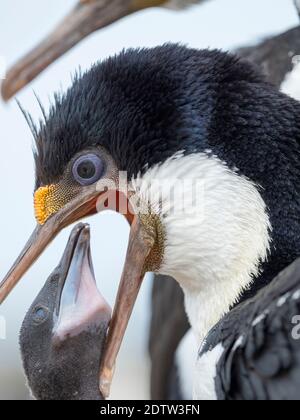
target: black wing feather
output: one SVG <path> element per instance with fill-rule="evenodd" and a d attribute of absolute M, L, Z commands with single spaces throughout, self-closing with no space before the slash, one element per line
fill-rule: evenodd
<path fill-rule="evenodd" d="M 217 366 L 216 386 L 218 398 L 225 400 L 300 400 L 300 339 L 296 339 L 292 332 L 295 326 L 293 322 L 294 317 L 300 314 L 300 258 L 285 270 L 268 286 L 251 299 L 232 310 L 209 334 L 205 348 L 202 350 L 202 354 L 211 349 L 221 342 L 225 350 Z"/>

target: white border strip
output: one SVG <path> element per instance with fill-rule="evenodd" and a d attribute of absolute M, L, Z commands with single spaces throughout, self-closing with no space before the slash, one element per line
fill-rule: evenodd
<path fill-rule="evenodd" d="M 7 329 L 6 326 L 6 320 L 4 316 L 0 316 L 0 340 L 5 340 L 7 337 L 7 332 L 6 334 Z"/>
<path fill-rule="evenodd" d="M 6 59 L 5 57 L 0 55 L 0 80 L 4 80 L 6 77 L 7 66 Z"/>

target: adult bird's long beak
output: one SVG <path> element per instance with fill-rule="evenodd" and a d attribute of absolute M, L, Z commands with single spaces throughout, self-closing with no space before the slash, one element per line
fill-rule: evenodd
<path fill-rule="evenodd" d="M 131 229 L 127 254 L 124 269 L 120 283 L 113 314 L 107 340 L 105 353 L 101 367 L 100 378 L 100 391 L 105 398 L 109 397 L 110 387 L 114 372 L 116 360 L 132 311 L 141 286 L 142 281 L 147 270 L 146 265 L 147 260 L 155 244 L 155 236 L 150 232 L 145 230 L 140 218 L 136 216 L 131 226 Z"/>
<path fill-rule="evenodd" d="M 8 72 L 4 81 L 3 81 L 1 90 L 3 99 L 7 101 L 30 82 L 51 64 L 90 34 L 134 12 L 148 7 L 157 6 L 165 2 L 165 0 L 80 0 L 74 9 L 69 13 L 49 36 L 45 38 L 42 42 L 12 67 Z"/>
<path fill-rule="evenodd" d="M 17 284 L 22 277 L 33 264 L 62 229 L 90 214 L 96 213 L 96 203 L 99 192 L 94 188 L 82 194 L 64 207 L 57 213 L 50 218 L 44 225 L 38 225 L 32 234 L 24 248 L 8 273 L 4 279 L 0 284 L 0 304 L 2 303 Z"/>
<path fill-rule="evenodd" d="M 100 381 L 100 389 L 104 397 L 108 397 L 117 356 L 142 282 L 144 276 L 149 266 L 149 257 L 156 242 L 156 229 L 144 222 L 143 217 L 133 210 L 134 206 L 129 205 L 127 219 L 131 225 L 130 235 L 127 256 L 117 296 L 112 318 L 107 340 L 105 352 L 101 368 Z M 24 274 L 38 258 L 49 244 L 63 228 L 86 216 L 94 214 L 104 208 L 104 205 L 112 191 L 99 194 L 96 187 L 92 187 L 77 197 L 46 221 L 44 225 L 37 227 L 15 263 L 0 285 L 0 303 L 2 303 Z"/>

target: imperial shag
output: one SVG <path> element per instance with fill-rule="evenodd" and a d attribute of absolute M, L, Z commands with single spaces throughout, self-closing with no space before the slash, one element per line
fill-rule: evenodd
<path fill-rule="evenodd" d="M 48 116 L 39 128 L 32 127 L 36 140 L 36 177 L 35 208 L 38 225 L 27 245 L 1 285 L 0 296 L 1 302 L 60 230 L 84 216 L 92 215 L 113 203 L 118 210 L 123 212 L 132 226 L 127 256 L 107 341 L 106 354 L 102 365 L 101 388 L 107 394 L 118 351 L 145 272 L 150 271 L 173 276 L 184 289 L 186 310 L 199 346 L 210 330 L 237 303 L 253 296 L 300 255 L 300 192 L 299 187 L 300 165 L 300 103 L 279 92 L 248 64 L 228 54 L 217 51 L 187 49 L 176 45 L 166 45 L 152 49 L 130 50 L 94 66 L 89 72 L 77 77 L 66 94 L 57 96 Z M 120 180 L 120 171 L 128 173 L 128 191 Z"/>
<path fill-rule="evenodd" d="M 103 398 L 99 391 L 99 368 L 104 348 L 105 340 L 111 313 L 110 308 L 97 289 L 90 253 L 90 234 L 88 225 L 78 225 L 73 230 L 61 262 L 48 279 L 44 287 L 32 304 L 24 320 L 20 335 L 20 345 L 23 363 L 28 385 L 34 398 L 41 400 L 102 400 Z"/>

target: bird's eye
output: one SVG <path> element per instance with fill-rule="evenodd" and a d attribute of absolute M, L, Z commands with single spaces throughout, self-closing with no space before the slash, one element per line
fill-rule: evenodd
<path fill-rule="evenodd" d="M 34 323 L 39 324 L 43 323 L 44 322 L 48 319 L 49 312 L 48 308 L 41 306 L 37 307 L 36 307 L 33 312 L 33 319 Z"/>
<path fill-rule="evenodd" d="M 96 182 L 103 176 L 104 170 L 104 163 L 102 159 L 98 156 L 94 154 L 86 154 L 88 155 L 82 156 L 75 161 L 72 172 L 75 179 L 78 183 L 84 186 L 90 185 Z"/>

